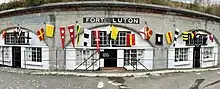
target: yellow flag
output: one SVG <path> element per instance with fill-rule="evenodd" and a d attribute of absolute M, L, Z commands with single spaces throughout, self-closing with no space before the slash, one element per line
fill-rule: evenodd
<path fill-rule="evenodd" d="M 115 40 L 117 39 L 117 36 L 119 31 L 116 27 L 112 25 L 111 28 L 112 32 L 111 33 L 111 38 Z"/>
<path fill-rule="evenodd" d="M 46 36 L 49 37 L 53 37 L 54 31 L 54 26 L 49 24 L 46 24 Z"/>
<path fill-rule="evenodd" d="M 187 41 L 189 38 L 189 32 L 182 32 L 182 37 L 183 41 Z"/>
<path fill-rule="evenodd" d="M 81 28 L 82 27 L 78 24 L 76 25 L 77 33 L 77 45 L 78 45 L 80 41 L 79 36 Z"/>
<path fill-rule="evenodd" d="M 166 35 L 167 44 L 170 45 L 171 44 L 173 40 L 171 39 L 173 39 L 173 35 L 172 32 L 167 32 Z"/>

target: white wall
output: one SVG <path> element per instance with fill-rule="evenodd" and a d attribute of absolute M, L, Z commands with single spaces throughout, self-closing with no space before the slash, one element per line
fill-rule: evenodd
<path fill-rule="evenodd" d="M 168 68 L 193 68 L 193 47 L 195 46 L 185 46 L 185 41 L 182 40 L 182 37 L 180 37 L 177 39 L 176 46 L 174 49 L 173 45 L 172 47 L 173 44 L 170 46 L 168 54 Z M 200 63 L 201 67 L 210 67 L 216 65 L 217 65 L 217 58 L 218 58 L 217 54 L 218 50 L 217 43 L 215 41 L 213 42 L 210 41 L 208 37 L 207 41 L 207 45 L 205 46 L 201 46 L 200 53 Z M 188 61 L 174 62 L 175 56 L 175 49 L 176 48 L 188 48 L 188 56 L 189 60 Z M 204 59 L 203 56 L 203 48 L 205 47 L 214 47 L 213 52 L 213 56 L 212 58 Z M 197 33 L 204 34 L 208 34 L 206 33 L 205 33 L 201 31 L 200 31 Z M 181 31 L 180 33 L 182 33 Z"/>
<path fill-rule="evenodd" d="M 47 47 L 42 47 L 42 55 L 41 53 L 42 57 L 42 62 L 34 62 L 28 59 L 26 58 L 29 58 L 24 56 L 29 56 L 24 54 L 26 52 L 23 52 L 27 50 L 25 49 L 27 48 L 23 47 L 21 49 L 21 68 L 34 69 L 49 69 L 49 48 Z"/>
<path fill-rule="evenodd" d="M 169 54 L 168 59 L 168 68 L 192 68 L 193 66 L 193 48 L 191 47 L 186 47 L 184 48 L 188 48 L 188 61 L 181 61 L 177 62 L 173 61 L 175 60 L 175 48 L 170 48 L 168 51 L 168 56 Z M 179 48 L 183 48 L 185 47 L 181 47 Z"/>
<path fill-rule="evenodd" d="M 49 69 L 49 48 L 47 46 L 44 41 L 40 41 L 37 35 L 29 31 L 29 35 L 31 38 L 29 41 L 30 45 L 6 45 L 4 42 L 5 39 L 0 39 L 0 46 L 5 46 L 9 47 L 9 51 L 8 55 L 10 56 L 10 59 L 8 60 L 5 59 L 4 65 L 12 66 L 12 46 L 17 46 L 21 47 L 21 68 L 36 69 Z M 23 51 L 26 51 L 26 47 L 41 47 L 42 49 L 42 62 L 33 62 L 25 57 L 25 52 Z M 11 32 L 9 33 L 13 32 L 13 29 L 9 29 L 11 30 L 7 30 L 7 34 L 8 33 Z M 22 29 L 23 32 L 25 32 L 28 30 L 24 30 Z M 0 59 L 1 60 L 2 60 L 2 56 Z M 2 33 L 1 36 L 2 38 Z M 25 35 L 27 35 L 26 33 Z"/>
<path fill-rule="evenodd" d="M 72 48 L 66 48 L 66 69 L 71 70 L 73 70 L 75 68 L 76 62 L 75 63 L 76 59 L 76 50 Z"/>

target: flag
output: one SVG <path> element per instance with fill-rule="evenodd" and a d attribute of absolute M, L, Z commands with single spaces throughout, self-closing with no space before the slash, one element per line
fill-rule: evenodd
<path fill-rule="evenodd" d="M 86 46 L 88 45 L 89 41 L 89 30 L 88 29 L 84 29 L 84 50 L 86 50 Z"/>
<path fill-rule="evenodd" d="M 148 27 L 146 27 L 146 34 L 145 32 L 146 36 L 146 40 L 149 40 L 151 37 L 153 33 L 153 31 Z"/>
<path fill-rule="evenodd" d="M 4 39 L 6 35 L 7 31 L 6 33 L 5 29 L 2 33 L 2 39 Z"/>
<path fill-rule="evenodd" d="M 111 28 L 111 26 L 109 24 L 106 28 L 107 34 L 110 34 Z"/>
<path fill-rule="evenodd" d="M 148 40 L 150 39 L 153 33 L 153 32 L 148 26 L 144 26 L 140 31 L 139 29 L 139 32 L 142 38 Z"/>
<path fill-rule="evenodd" d="M 164 44 L 163 43 L 163 34 L 156 34 L 156 37 L 155 44 L 160 45 Z"/>
<path fill-rule="evenodd" d="M 77 32 L 77 44 L 79 44 L 80 40 L 79 38 L 81 27 L 78 23 L 76 26 Z"/>
<path fill-rule="evenodd" d="M 20 26 L 17 26 L 19 27 L 15 27 L 17 28 L 13 30 L 14 34 L 18 37 L 16 38 L 19 38 L 22 32 L 22 30 Z"/>
<path fill-rule="evenodd" d="M 146 30 L 146 26 L 145 26 L 140 30 L 139 31 L 139 32 L 142 38 L 145 39 L 146 39 L 146 33 L 145 35 Z"/>
<path fill-rule="evenodd" d="M 94 34 L 96 44 L 96 48 L 99 53 L 100 49 L 100 31 L 98 30 L 94 30 L 93 32 L 93 36 Z"/>
<path fill-rule="evenodd" d="M 213 34 L 211 34 L 209 35 L 209 39 L 212 43 L 214 40 L 214 38 Z"/>
<path fill-rule="evenodd" d="M 167 32 L 166 35 L 167 44 L 170 45 L 172 43 L 173 39 L 172 40 L 173 36 L 172 38 L 173 35 L 172 32 Z"/>
<path fill-rule="evenodd" d="M 194 33 L 190 32 L 191 38 L 192 39 L 196 38 L 195 37 Z"/>
<path fill-rule="evenodd" d="M 65 28 L 66 27 L 62 26 L 60 28 L 60 34 L 61 38 L 62 48 L 64 48 L 65 40 Z"/>
<path fill-rule="evenodd" d="M 179 35 L 180 30 L 177 28 L 176 27 L 175 31 L 173 44 L 173 47 L 175 47 L 175 44 Z"/>
<path fill-rule="evenodd" d="M 44 40 L 44 32 L 43 28 L 41 28 L 37 31 L 37 35 L 40 41 Z"/>
<path fill-rule="evenodd" d="M 111 39 L 116 40 L 118 35 L 119 31 L 116 27 L 112 25 L 111 28 Z"/>
<path fill-rule="evenodd" d="M 53 37 L 54 33 L 54 28 L 56 28 L 52 25 L 48 24 L 46 24 L 46 36 L 49 37 Z"/>
<path fill-rule="evenodd" d="M 68 25 L 68 29 L 70 34 L 71 41 L 74 48 L 75 45 L 74 40 L 74 25 Z"/>
<path fill-rule="evenodd" d="M 128 46 L 136 45 L 135 44 L 135 34 L 127 34 L 126 38 L 128 39 L 126 41 Z"/>
<path fill-rule="evenodd" d="M 189 32 L 184 32 L 183 31 L 182 36 L 183 41 L 185 41 L 189 40 Z"/>
<path fill-rule="evenodd" d="M 195 36 L 197 36 L 197 32 L 195 30 L 193 31 L 192 32 L 194 36 L 193 39 L 194 39 L 198 38 Z"/>

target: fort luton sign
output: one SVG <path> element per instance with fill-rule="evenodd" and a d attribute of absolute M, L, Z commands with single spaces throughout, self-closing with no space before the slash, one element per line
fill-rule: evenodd
<path fill-rule="evenodd" d="M 115 18 L 111 18 L 97 17 L 86 17 L 84 18 L 83 19 L 83 23 L 120 23 L 135 24 L 139 24 L 140 22 L 139 18 L 123 18 L 121 17 L 117 18 L 113 17 Z"/>

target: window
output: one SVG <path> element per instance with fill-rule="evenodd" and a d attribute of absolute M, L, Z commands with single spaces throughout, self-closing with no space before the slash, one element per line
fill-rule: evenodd
<path fill-rule="evenodd" d="M 213 47 L 205 47 L 203 50 L 203 58 L 212 58 L 212 53 L 213 55 L 212 51 L 213 53 Z"/>
<path fill-rule="evenodd" d="M 188 48 L 175 48 L 175 61 L 174 59 L 175 62 L 184 61 L 188 61 Z"/>
<path fill-rule="evenodd" d="M 126 66 L 131 65 L 135 66 L 133 65 L 137 65 L 137 60 L 140 61 L 138 60 L 143 60 L 143 50 L 131 49 L 126 50 L 128 49 L 124 50 L 124 65 Z"/>
<path fill-rule="evenodd" d="M 189 40 L 186 41 L 186 45 L 188 46 L 197 45 L 208 45 L 206 44 L 207 38 L 206 36 L 208 35 L 202 34 L 197 34 L 198 37 L 197 37 L 194 39 L 191 38 L 191 34 L 189 34 L 188 38 L 189 36 Z M 200 36 L 198 36 L 198 35 L 199 35 Z"/>
<path fill-rule="evenodd" d="M 127 46 L 126 41 L 126 37 L 128 33 L 132 33 L 129 31 L 119 31 L 117 38 L 117 40 L 111 40 L 110 39 L 111 37 L 109 33 L 108 35 L 106 31 L 100 31 L 100 46 L 102 47 L 106 47 L 110 46 L 110 41 L 111 41 L 111 43 L 113 47 L 117 46 L 121 47 L 119 46 Z M 94 37 L 92 33 L 92 38 L 91 41 L 92 39 L 91 43 L 92 41 L 92 46 L 95 47 L 96 46 L 95 35 Z M 94 31 L 92 31 L 93 34 Z"/>
<path fill-rule="evenodd" d="M 100 31 L 100 46 L 103 46 L 101 47 L 106 46 L 109 44 L 108 41 L 108 36 L 106 32 L 107 31 Z M 95 47 L 96 45 L 95 36 L 93 36 L 94 35 L 93 32 L 95 31 L 92 31 L 91 35 L 92 33 L 92 40 L 91 43 L 92 41 L 92 46 Z"/>
<path fill-rule="evenodd" d="M 117 40 L 111 40 L 112 42 L 112 46 L 127 46 L 126 42 L 126 38 L 127 34 L 132 33 L 128 31 L 119 31 L 117 38 Z"/>
<path fill-rule="evenodd" d="M 8 54 L 12 52 L 9 52 L 9 47 L 0 47 L 1 49 L 0 56 L 1 58 L 4 57 L 2 60 L 2 61 L 5 60 L 3 61 L 7 60 L 10 60 L 10 55 L 12 54 Z"/>
<path fill-rule="evenodd" d="M 26 50 L 27 59 L 32 61 L 35 62 L 42 62 L 42 48 L 37 48 L 34 47 L 30 48 L 26 48 L 27 52 Z"/>
<path fill-rule="evenodd" d="M 26 41 L 26 39 L 30 39 L 29 36 L 29 32 L 27 33 L 27 37 L 25 36 L 25 32 L 21 32 L 20 37 L 19 35 L 19 39 L 18 36 L 14 33 L 6 33 L 5 42 L 5 44 L 12 45 L 19 45 L 17 44 L 21 45 L 24 45 L 29 44 L 29 41 Z"/>

